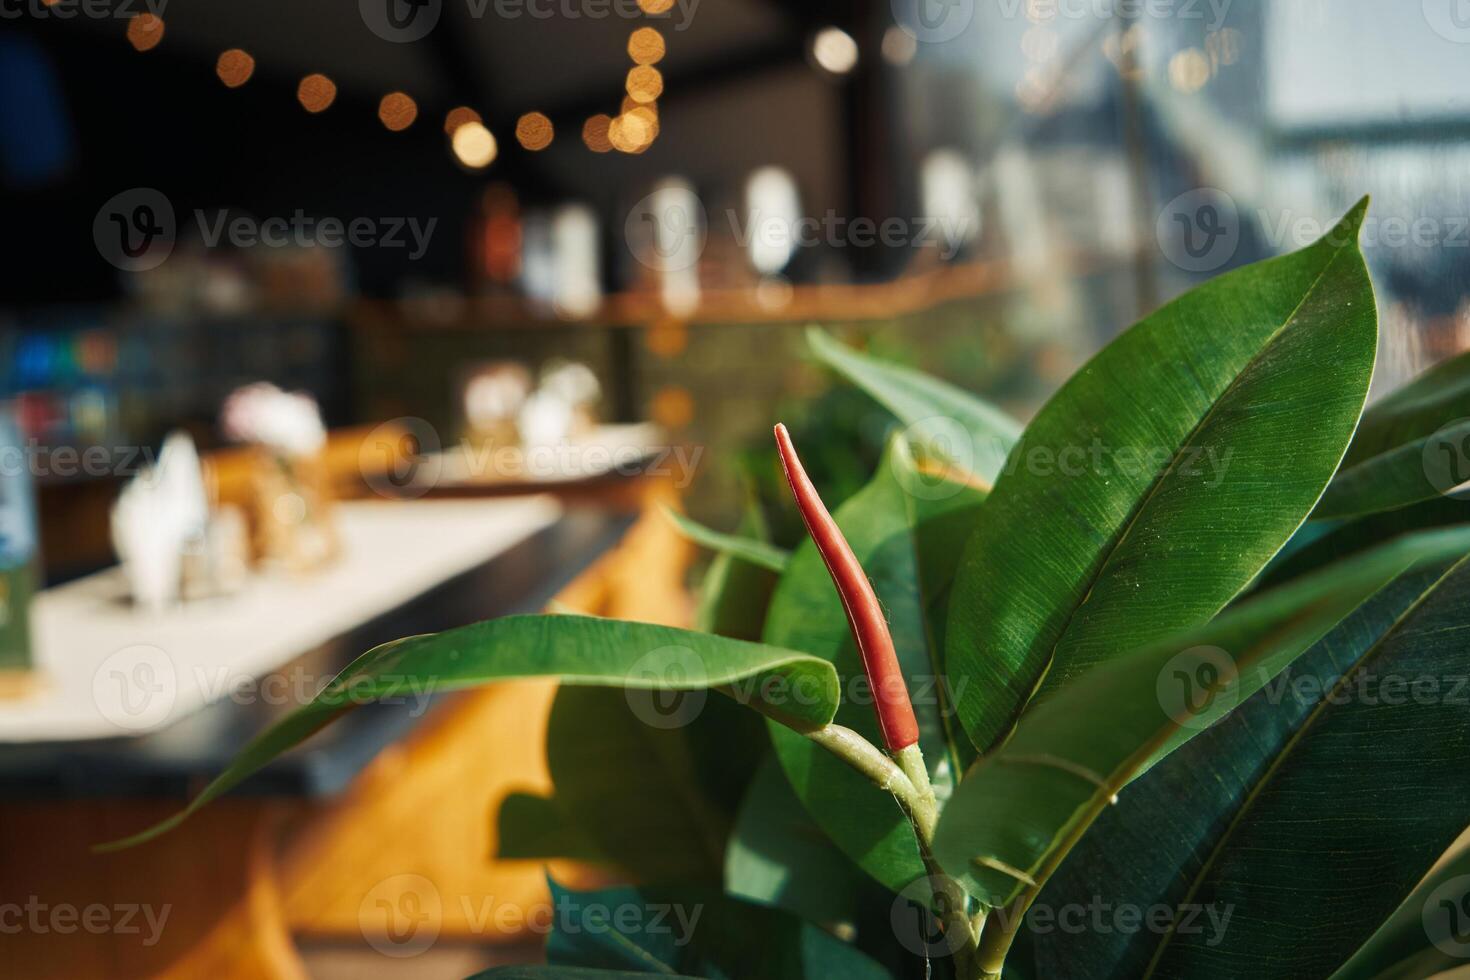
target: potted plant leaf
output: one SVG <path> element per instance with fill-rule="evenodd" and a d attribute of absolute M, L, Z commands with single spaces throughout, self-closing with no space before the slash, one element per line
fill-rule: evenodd
<path fill-rule="evenodd" d="M 387 695 L 410 681 L 440 690 L 540 674 L 564 679 L 547 740 L 556 795 L 512 797 L 498 815 L 504 857 L 598 859 L 622 870 L 630 886 L 578 896 L 560 890 L 545 965 L 492 970 L 499 978 L 667 974 L 712 977 L 1419 977 L 1470 957 L 1470 857 L 1453 849 L 1469 821 L 1470 534 L 1454 492 L 1470 475 L 1470 355 L 1449 361 L 1364 412 L 1378 344 L 1374 294 L 1357 242 L 1366 200 L 1312 247 L 1225 274 L 1148 315 L 1089 361 L 1024 428 L 966 392 L 812 334 L 815 355 L 888 408 L 901 423 L 870 482 L 829 513 L 803 474 L 796 448 L 778 428 L 782 459 L 811 537 L 789 553 L 764 540 L 753 517 L 732 535 L 680 521 L 694 539 L 715 550 L 696 631 L 571 616 L 512 617 L 388 644 L 364 654 L 313 702 L 262 734 L 179 816 L 122 844 L 161 833 L 363 698 Z M 611 905 L 700 911 L 661 931 L 645 915 L 593 930 L 584 912 Z"/>

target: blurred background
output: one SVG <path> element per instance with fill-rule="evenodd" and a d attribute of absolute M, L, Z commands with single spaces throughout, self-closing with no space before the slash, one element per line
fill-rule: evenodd
<path fill-rule="evenodd" d="M 394 0 L 345 8 L 289 3 L 8 1 L 0 32 L 0 183 L 9 233 L 0 325 L 4 394 L 18 399 L 25 436 L 43 447 L 151 445 L 180 424 L 208 442 L 225 393 L 262 378 L 316 396 L 330 425 L 421 417 L 449 442 L 462 430 L 465 365 L 575 357 L 598 374 L 607 418 L 653 420 L 705 452 L 690 507 L 705 520 L 730 519 L 739 507 L 743 450 L 762 443 L 772 418 L 827 412 L 877 445 L 887 420 L 863 399 L 818 398 L 828 382 L 804 360 L 801 327 L 819 322 L 986 394 L 1023 416 L 1109 336 L 1200 278 L 1307 243 L 1365 192 L 1375 195 L 1367 247 L 1386 325 L 1380 388 L 1465 345 L 1470 21 L 1454 0 L 1385 4 L 1367 0 L 923 0 L 796 4 L 754 0 Z M 54 575 L 82 569 L 97 555 L 56 556 Z M 142 257 L 120 254 L 117 235 L 133 235 Z"/>
<path fill-rule="evenodd" d="M 23 842 L 64 825 L 78 851 L 170 812 L 272 715 L 257 704 L 121 724 L 94 686 L 100 665 L 67 657 L 155 643 L 164 660 L 127 660 L 127 678 L 180 669 L 179 704 L 197 702 L 180 665 L 217 643 L 331 615 L 332 629 L 284 636 L 264 660 L 243 640 L 217 655 L 252 680 L 309 653 L 323 677 L 374 642 L 507 612 L 556 607 L 672 623 L 690 621 L 691 550 L 643 511 L 666 502 L 724 530 L 760 511 L 778 544 L 800 537 L 770 446 L 771 423 L 786 420 L 828 500 L 841 500 L 864 482 L 894 418 L 809 356 L 808 327 L 975 390 L 1024 420 L 1105 341 L 1179 292 L 1232 268 L 1310 244 L 1366 193 L 1374 197 L 1363 240 L 1383 323 L 1375 397 L 1470 342 L 1470 6 L 1462 0 L 367 0 L 354 4 L 207 0 L 0 0 L 0 406 L 0 471 L 0 665 L 35 662 L 84 693 L 74 705 L 0 693 L 0 793 L 27 803 L 0 810 L 0 861 L 24 864 L 38 894 L 94 895 L 97 865 L 56 865 Z M 444 896 L 444 934 L 483 940 L 485 923 L 455 919 L 452 895 L 528 903 L 545 893 L 539 866 L 491 879 L 452 830 L 488 835 L 487 809 L 522 777 L 549 786 L 540 738 L 553 693 L 485 694 L 426 735 L 387 715 L 313 748 L 262 790 L 319 804 L 353 783 L 355 797 L 313 814 L 278 865 L 283 934 L 317 937 L 311 976 L 365 975 L 343 944 L 399 955 L 368 936 L 364 915 L 403 900 L 407 866 Z M 164 878 L 149 885 L 178 911 L 170 941 L 183 950 L 223 920 L 267 946 L 274 932 L 205 913 L 218 897 L 261 888 L 254 847 L 279 851 L 272 813 L 223 809 L 169 860 L 105 866 L 113 884 L 237 855 L 241 864 L 197 893 Z M 411 509 L 382 498 L 514 496 L 489 510 Z M 662 477 L 657 494 L 596 482 L 612 473 Z M 105 570 L 123 557 L 134 608 L 115 602 Z M 442 785 L 398 790 L 405 773 L 435 771 L 460 766 Z M 447 965 L 418 958 L 406 976 L 463 975 L 452 948 Z M 439 850 L 383 866 L 383 839 Z M 124 797 L 145 808 L 111 816 L 92 796 Z M 534 450 L 569 445 L 583 455 L 537 464 Z M 51 950 L 28 962 L 91 976 Z M 152 465 L 176 475 L 130 492 Z M 417 817 L 427 797 L 439 823 L 423 835 Z M 326 860 L 363 880 L 327 880 Z M 203 634 L 154 635 L 188 620 Z"/>

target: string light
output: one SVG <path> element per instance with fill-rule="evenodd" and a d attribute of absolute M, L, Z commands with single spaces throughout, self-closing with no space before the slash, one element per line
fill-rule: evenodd
<path fill-rule="evenodd" d="M 638 6 L 645 14 L 652 15 L 659 15 L 667 12 L 673 8 L 674 4 L 674 0 L 638 0 Z"/>
<path fill-rule="evenodd" d="M 856 42 L 848 33 L 836 27 L 827 27 L 819 31 L 815 36 L 812 43 L 812 57 L 820 67 L 834 75 L 843 75 L 852 71 L 857 64 L 859 52 Z"/>
<path fill-rule="evenodd" d="M 465 106 L 461 106 L 450 110 L 446 115 L 444 125 L 444 132 L 452 137 L 459 128 L 468 123 L 483 123 L 482 115 L 474 109 Z"/>
<path fill-rule="evenodd" d="M 131 18 L 126 29 L 127 40 L 139 52 L 147 51 L 157 46 L 163 39 L 165 28 L 163 20 L 154 14 L 146 13 Z"/>
<path fill-rule="evenodd" d="M 391 92 L 383 97 L 379 105 L 378 116 L 383 125 L 391 131 L 397 132 L 405 130 L 411 126 L 417 118 L 418 107 L 412 98 L 401 92 Z"/>
<path fill-rule="evenodd" d="M 482 169 L 488 166 L 496 157 L 498 150 L 497 143 L 493 135 L 480 121 L 469 121 L 458 127 L 454 132 L 452 138 L 452 146 L 454 154 L 463 165 L 472 169 Z"/>
<path fill-rule="evenodd" d="M 612 120 L 607 114 L 597 114 L 588 118 L 584 124 L 582 132 L 582 138 L 585 145 L 595 153 L 606 153 L 611 151 L 613 146 L 609 138 L 609 131 Z"/>
<path fill-rule="evenodd" d="M 663 36 L 656 29 L 649 27 L 641 27 L 631 33 L 628 43 L 628 54 L 634 62 L 640 65 L 653 65 L 662 59 L 667 51 Z"/>
<path fill-rule="evenodd" d="M 551 120 L 541 112 L 530 112 L 523 115 L 518 119 L 515 132 L 518 143 L 526 150 L 539 151 L 550 145 L 554 137 L 554 130 Z"/>
<path fill-rule="evenodd" d="M 226 87 L 237 88 L 245 84 L 253 75 L 255 64 L 254 58 L 242 49 L 235 48 L 221 52 L 216 65 L 216 74 Z"/>
<path fill-rule="evenodd" d="M 335 83 L 324 74 L 314 73 L 304 77 L 298 85 L 297 98 L 300 104 L 310 113 L 320 113 L 329 107 L 334 102 L 337 92 Z"/>
<path fill-rule="evenodd" d="M 627 72 L 626 89 L 629 96 L 639 103 L 652 103 L 663 93 L 663 81 L 661 73 L 657 69 L 647 65 L 640 65 Z"/>

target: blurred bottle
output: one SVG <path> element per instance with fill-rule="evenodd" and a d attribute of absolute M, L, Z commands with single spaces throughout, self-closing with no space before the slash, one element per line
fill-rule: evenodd
<path fill-rule="evenodd" d="M 35 587 L 38 548 L 33 486 L 24 442 L 13 407 L 7 403 L 0 403 L 0 670 L 24 670 L 30 666 L 29 606 Z"/>

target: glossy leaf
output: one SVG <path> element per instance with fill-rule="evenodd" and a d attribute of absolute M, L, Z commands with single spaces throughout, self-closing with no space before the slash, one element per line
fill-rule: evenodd
<path fill-rule="evenodd" d="M 1470 522 L 1470 502 L 1446 496 L 1395 510 L 1372 514 L 1345 522 L 1314 522 L 1304 525 L 1298 536 L 1310 539 L 1282 551 L 1261 576 L 1260 588 L 1274 586 L 1335 562 L 1343 561 L 1403 534 Z"/>
<path fill-rule="evenodd" d="M 1437 364 L 1407 384 L 1373 404 L 1365 413 L 1344 460 L 1344 468 L 1351 468 L 1399 447 L 1429 435 L 1447 424 L 1470 417 L 1470 351 Z"/>
<path fill-rule="evenodd" d="M 970 771 L 939 819 L 935 849 L 941 865 L 981 901 L 1002 906 L 1043 882 L 1116 794 L 1134 777 L 1258 690 L 1364 601 L 1410 568 L 1457 558 L 1470 551 L 1470 529 L 1453 529 L 1407 537 L 1254 598 L 1222 614 L 1213 623 L 1107 663 L 1026 714 L 1010 741 Z"/>
<path fill-rule="evenodd" d="M 1306 518 L 1337 467 L 1357 422 L 1372 374 L 1377 334 L 1372 288 L 1356 244 L 1366 200 L 1323 240 L 1300 252 L 1227 273 L 1159 309 L 1113 341 L 1059 390 L 1028 427 L 986 503 L 984 517 L 969 541 L 955 582 L 945 661 L 955 684 L 965 681 L 959 714 L 976 744 L 986 751 L 1013 729 L 1029 701 L 1054 695 L 1082 672 L 1121 653 L 1206 621 L 1247 586 Z"/>
<path fill-rule="evenodd" d="M 622 888 L 576 893 L 553 884 L 554 923 L 547 945 L 547 960 L 554 965 L 640 970 L 645 973 L 684 974 L 720 980 L 760 977 L 772 980 L 826 980 L 835 976 L 857 980 L 886 980 L 888 974 L 864 954 L 814 926 L 784 912 L 734 900 L 713 889 L 644 889 Z"/>
<path fill-rule="evenodd" d="M 664 506 L 663 511 L 665 515 L 685 537 L 699 545 L 721 554 L 728 554 L 760 567 L 779 573 L 785 570 L 790 557 L 788 552 L 764 541 L 750 537 L 722 533 L 709 528 L 670 508 Z"/>
<path fill-rule="evenodd" d="M 107 850 L 132 845 L 164 833 L 353 706 L 387 697 L 446 692 L 500 680 L 537 676 L 559 676 L 564 684 L 623 688 L 638 691 L 700 691 L 718 687 L 762 710 L 805 725 L 824 725 L 833 718 L 839 694 L 836 674 L 829 662 L 809 654 L 668 627 L 587 617 L 559 616 L 510 616 L 439 633 L 403 638 L 372 649 L 348 666 L 309 703 L 261 733 L 182 812 L 133 837 L 104 846 Z"/>
<path fill-rule="evenodd" d="M 1004 464 L 1008 453 L 1020 438 L 1022 426 L 1004 412 L 973 395 L 928 374 L 861 354 L 813 327 L 807 334 L 809 346 L 820 360 L 881 403 L 906 426 L 905 435 L 919 450 L 974 476 L 977 487 L 988 488 L 993 485 Z"/>
<path fill-rule="evenodd" d="M 564 686 L 557 693 L 547 730 L 547 759 L 558 804 L 595 848 L 639 883 L 685 881 L 720 882 L 729 819 L 701 787 L 697 759 L 686 727 L 709 695 L 705 692 L 659 694 Z M 629 694 L 641 700 L 630 705 Z"/>
<path fill-rule="evenodd" d="M 569 859 L 590 862 L 605 862 L 607 858 L 573 820 L 556 799 L 527 793 L 511 793 L 504 798 L 496 816 L 496 858 L 502 860 L 534 860 Z"/>
<path fill-rule="evenodd" d="M 1391 510 L 1435 499 L 1470 478 L 1470 441 L 1470 418 L 1454 423 L 1362 461 L 1345 467 L 1336 475 L 1313 514 L 1314 519 L 1343 518 Z"/>
<path fill-rule="evenodd" d="M 823 834 L 792 790 L 779 764 L 772 756 L 759 768 L 741 807 L 725 854 L 725 890 L 732 896 L 790 911 L 808 920 L 823 924 L 850 922 L 856 914 L 859 891 L 866 882 L 860 870 Z"/>
<path fill-rule="evenodd" d="M 1463 909 L 1466 897 L 1470 895 L 1470 846 L 1458 845 L 1418 885 L 1395 911 L 1333 976 L 1331 980 L 1415 980 L 1464 966 L 1466 960 L 1464 918 L 1451 915 L 1454 909 Z M 1430 926 L 1434 927 L 1434 936 L 1427 933 Z"/>
<path fill-rule="evenodd" d="M 944 795 L 973 754 L 955 723 L 948 687 L 940 682 L 939 644 L 934 630 L 958 554 L 957 544 L 976 518 L 984 494 L 972 487 L 922 474 L 902 441 L 894 440 L 870 483 L 836 510 L 834 516 L 867 573 L 885 610 L 920 726 L 920 743 L 938 792 Z M 818 824 L 846 854 L 882 883 L 897 891 L 923 872 L 916 839 L 897 802 L 843 762 L 800 736 L 770 725 L 773 743 L 791 786 Z M 797 549 L 771 603 L 765 638 L 771 644 L 787 644 L 832 661 L 842 681 L 844 697 L 836 720 L 878 743 L 879 733 L 864 674 L 840 601 L 815 546 L 808 539 Z"/>
<path fill-rule="evenodd" d="M 1046 976 L 1084 973 L 1101 978 L 1274 976 L 1325 977 L 1368 937 L 1470 819 L 1470 789 L 1454 773 L 1470 742 L 1470 688 L 1457 692 L 1470 677 L 1463 611 L 1470 596 L 1470 566 L 1462 563 L 1446 577 L 1443 566 L 1410 572 L 1375 594 L 1283 673 L 1222 721 L 1199 735 L 1122 792 L 1045 887 L 1037 904 L 1053 910 L 1087 902 L 1121 908 L 1182 910 L 1169 925 L 1154 929 L 1053 932 L 1033 944 Z M 1426 946 L 1421 899 L 1412 911 L 1415 953 Z"/>
<path fill-rule="evenodd" d="M 775 572 L 728 552 L 720 552 L 711 563 L 700 585 L 696 621 L 697 629 L 734 638 L 756 641 L 763 635 L 766 615 L 778 578 Z M 766 541 L 767 531 L 758 506 L 753 501 L 748 505 L 739 529 L 742 537 Z"/>

